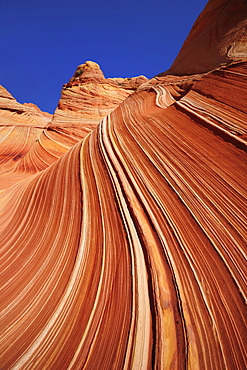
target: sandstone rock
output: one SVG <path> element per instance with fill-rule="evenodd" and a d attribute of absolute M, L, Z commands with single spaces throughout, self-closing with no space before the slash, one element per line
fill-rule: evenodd
<path fill-rule="evenodd" d="M 245 0 L 209 0 L 206 6 L 196 21 L 183 46 L 177 57 L 169 70 L 165 74 L 183 75 L 207 72 L 218 67 L 235 61 L 239 61 L 247 59 L 247 4 Z"/>
<path fill-rule="evenodd" d="M 96 127 L 103 117 L 104 117 L 113 110 L 124 100 L 138 88 L 143 82 L 148 81 L 146 77 L 142 76 L 131 78 L 112 78 L 106 79 L 98 64 L 94 62 L 88 61 L 83 64 L 78 66 L 74 75 L 67 84 L 64 85 L 59 103 L 49 127 L 58 130 L 69 133 L 82 138 Z"/>
<path fill-rule="evenodd" d="M 0 98 L 3 98 L 11 100 L 15 100 L 15 99 L 1 84 L 0 87 Z"/>
<path fill-rule="evenodd" d="M 44 128 L 52 118 L 51 114 L 42 111 L 35 105 L 31 103 L 23 104 L 18 103 L 14 97 L 2 86 L 0 86 L 0 157 L 0 190 L 1 190 L 28 176 L 27 168 L 21 173 L 15 170 L 24 157 L 29 153 L 33 145 L 39 138 Z"/>
<path fill-rule="evenodd" d="M 156 77 L 139 85 L 140 80 L 105 79 L 96 64 L 87 63 L 79 67 L 69 86 L 64 87 L 59 107 L 51 124 L 44 128 L 39 138 L 10 174 L 27 174 L 12 186 L 10 181 L 0 196 L 1 304 L 1 368 L 6 369 L 203 369 L 245 369 L 247 364 L 245 343 L 247 334 L 246 315 L 246 184 L 247 162 L 246 148 L 247 92 L 247 61 L 235 61 L 202 73 L 179 76 L 165 75 Z M 12 148 L 23 147 L 23 138 L 20 131 L 5 149 Z M 100 111 L 105 103 L 110 112 L 100 121 Z M 3 90 L 0 96 L 16 105 L 13 97 Z M 88 121 L 84 120 L 80 107 L 86 113 Z M 135 92 L 128 96 L 127 86 Z"/>
<path fill-rule="evenodd" d="M 0 85 L 0 124 L 2 125 L 6 123 L 6 125 L 10 125 L 10 123 L 16 126 L 24 125 L 27 126 L 44 127 L 51 120 L 52 116 L 51 114 L 41 111 L 35 104 L 29 103 L 20 104 L 16 100 L 4 87 Z"/>
<path fill-rule="evenodd" d="M 1 163 L 5 165 L 0 172 L 0 190 L 5 188 L 22 179 L 27 177 L 28 173 L 34 173 L 45 169 L 63 155 L 69 148 L 82 139 L 97 126 L 101 119 L 118 106 L 124 99 L 135 91 L 147 79 L 143 76 L 128 78 L 116 78 L 106 79 L 98 64 L 87 60 L 85 64 L 79 65 L 73 77 L 63 88 L 61 98 L 53 116 L 48 113 L 42 111 L 32 103 L 19 104 L 7 90 L 1 87 L 0 92 L 0 116 L 1 122 L 4 127 L 2 131 L 3 139 L 2 149 L 0 153 Z M 16 147 L 16 138 L 19 134 L 22 138 Z"/>

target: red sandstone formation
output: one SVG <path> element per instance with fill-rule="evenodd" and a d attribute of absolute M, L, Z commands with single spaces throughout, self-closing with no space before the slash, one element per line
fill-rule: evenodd
<path fill-rule="evenodd" d="M 5 125 L 8 126 L 19 127 L 21 126 L 38 127 L 42 128 L 51 120 L 52 116 L 51 114 L 41 111 L 35 104 L 29 103 L 20 104 L 16 100 L 4 87 L 0 85 L 0 120 L 1 126 Z"/>
<path fill-rule="evenodd" d="M 28 175 L 25 171 L 21 174 L 15 170 L 19 163 L 30 151 L 36 140 L 38 140 L 44 128 L 52 118 L 52 115 L 48 113 L 40 111 L 38 107 L 33 104 L 19 104 L 14 98 L 3 86 L 0 86 L 0 133 L 1 137 L 0 142 L 0 190 L 5 188 Z"/>
<path fill-rule="evenodd" d="M 50 127 L 77 135 L 82 138 L 96 127 L 97 124 L 108 114 L 112 111 L 124 100 L 138 88 L 142 83 L 147 81 L 146 77 L 142 76 L 131 78 L 114 78 L 106 79 L 98 64 L 94 62 L 88 61 L 83 64 L 79 65 L 74 75 L 67 84 L 64 85 L 60 101 L 56 110 L 52 121 Z"/>
<path fill-rule="evenodd" d="M 55 162 L 76 143 L 83 138 L 97 126 L 101 119 L 117 107 L 124 99 L 135 91 L 143 82 L 147 81 L 146 77 L 142 76 L 130 78 L 114 78 L 106 79 L 98 64 L 89 61 L 78 67 L 73 77 L 63 88 L 61 97 L 54 115 L 43 112 L 36 106 L 30 103 L 19 104 L 2 86 L 0 92 L 0 116 L 2 128 L 3 142 L 0 151 L 4 165 L 0 171 L 0 190 L 6 188 L 30 174 L 43 170 Z M 16 147 L 15 135 L 19 137 L 19 142 Z"/>
<path fill-rule="evenodd" d="M 166 73 L 182 75 L 206 72 L 222 65 L 247 58 L 247 2 L 244 0 L 210 0 L 203 11 L 198 18 L 195 23 L 180 52 L 171 67 Z"/>
<path fill-rule="evenodd" d="M 0 197 L 1 317 L 0 369 L 96 369 L 245 369 L 247 365 L 246 346 L 246 175 L 247 171 L 246 136 L 247 105 L 245 97 L 247 92 L 247 60 L 242 59 L 190 76 L 158 76 L 138 87 L 139 82 L 114 79 L 105 80 L 98 66 L 90 63 L 79 67 L 73 78 L 63 89 L 61 101 L 52 121 L 12 171 L 21 177 L 6 183 Z M 23 135 L 20 131 L 2 155 L 6 162 L 12 159 L 14 148 L 23 151 Z M 9 100 L 8 105 L 17 104 L 4 89 L 2 97 Z M 2 142 L 7 138 L 7 124 L 4 120 Z M 210 9 L 216 2 L 211 0 L 205 10 Z M 101 115 L 108 110 L 112 111 L 101 120 Z"/>

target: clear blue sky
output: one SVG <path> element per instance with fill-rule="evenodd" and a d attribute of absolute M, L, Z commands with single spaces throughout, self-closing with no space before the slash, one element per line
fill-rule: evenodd
<path fill-rule="evenodd" d="M 0 84 L 7 88 L 19 102 L 32 102 L 38 105 L 41 109 L 52 113 L 55 109 L 60 96 L 61 86 L 70 79 L 78 65 L 89 59 L 99 63 L 106 77 L 130 77 L 142 74 L 149 78 L 168 69 L 177 55 L 194 22 L 206 4 L 206 0 L 101 0 L 0 0 L 1 55 L 0 60 Z"/>

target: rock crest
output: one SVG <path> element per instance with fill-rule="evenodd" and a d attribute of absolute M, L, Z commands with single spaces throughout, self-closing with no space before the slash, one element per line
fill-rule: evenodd
<path fill-rule="evenodd" d="M 242 61 L 247 59 L 247 4 L 245 0 L 210 0 L 194 24 L 177 57 L 168 71 L 161 74 L 182 75 L 188 75 L 207 72 L 213 69 L 238 61 Z"/>

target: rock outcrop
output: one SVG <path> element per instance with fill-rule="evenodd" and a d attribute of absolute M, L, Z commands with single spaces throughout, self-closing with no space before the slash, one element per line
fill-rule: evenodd
<path fill-rule="evenodd" d="M 247 58 L 247 2 L 244 0 L 209 0 L 205 8 L 196 21 L 181 50 L 171 67 L 166 73 L 178 75 L 183 75 L 207 72 L 213 69 L 232 62 L 239 61 Z"/>
<path fill-rule="evenodd" d="M 32 173 L 36 173 L 45 169 L 52 164 L 77 142 L 82 139 L 98 125 L 102 118 L 113 110 L 143 83 L 147 81 L 146 77 L 142 76 L 130 78 L 105 78 L 98 64 L 94 62 L 88 61 L 78 67 L 73 77 L 63 88 L 60 100 L 53 116 L 45 112 L 41 112 L 38 107 L 30 103 L 19 104 L 7 90 L 1 87 L 0 94 L 0 117 L 2 129 L 3 141 L 0 153 L 0 157 L 5 166 L 0 169 L 0 190 L 4 189 Z M 15 137 L 19 137 L 17 146 Z"/>
<path fill-rule="evenodd" d="M 5 369 L 130 369 L 245 369 L 247 364 L 246 347 L 246 178 L 247 169 L 246 136 L 247 105 L 245 97 L 247 92 L 247 60 L 242 60 L 228 61 L 220 68 L 217 61 L 212 70 L 182 76 L 167 74 L 156 77 L 139 85 L 139 78 L 133 80 L 105 79 L 98 66 L 88 62 L 78 68 L 74 76 L 64 88 L 59 105 L 52 120 L 43 128 L 39 138 L 11 172 L 26 175 L 6 184 L 0 196 L 1 304 L 1 351 L 0 368 Z M 10 146 L 22 148 L 22 137 L 20 132 Z M 10 100 L 9 104 L 17 104 L 7 92 L 2 91 L 3 98 Z M 207 32 L 202 23 L 197 32 Z M 6 152 L 6 159 L 12 155 Z"/>
<path fill-rule="evenodd" d="M 142 76 L 131 78 L 112 78 L 106 79 L 98 64 L 92 61 L 88 61 L 83 64 L 78 66 L 74 75 L 67 84 L 64 85 L 59 103 L 51 123 L 50 127 L 72 134 L 77 135 L 82 138 L 94 129 L 99 122 L 108 114 L 112 111 L 124 100 L 138 88 L 142 83 L 147 81 L 146 77 Z"/>
<path fill-rule="evenodd" d="M 13 184 L 17 181 L 28 176 L 28 172 L 26 171 L 20 173 L 14 170 L 25 156 L 29 153 L 33 145 L 40 137 L 44 129 L 52 118 L 51 114 L 41 111 L 35 104 L 19 104 L 16 100 L 3 86 L 0 86 L 0 132 L 1 136 L 0 143 L 0 191 L 5 188 Z"/>
<path fill-rule="evenodd" d="M 2 127 L 3 125 L 10 126 L 28 126 L 33 127 L 44 128 L 51 119 L 52 115 L 48 113 L 41 111 L 35 104 L 29 103 L 20 104 L 16 100 L 4 87 L 0 85 L 0 123 Z"/>

